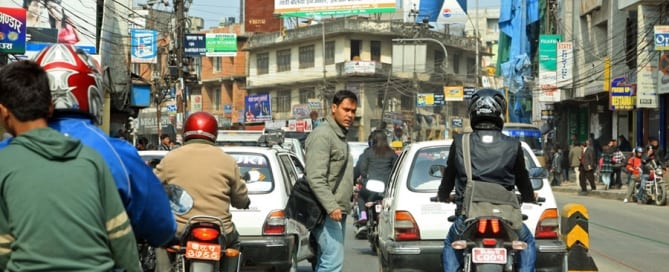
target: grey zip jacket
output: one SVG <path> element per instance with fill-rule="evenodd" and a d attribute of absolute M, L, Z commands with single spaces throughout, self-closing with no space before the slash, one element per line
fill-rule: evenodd
<path fill-rule="evenodd" d="M 344 214 L 351 209 L 351 198 L 353 190 L 353 163 L 348 150 L 348 145 L 346 141 L 346 136 L 347 130 L 337 124 L 332 116 L 327 116 L 325 122 L 312 131 L 306 140 L 305 148 L 306 152 L 305 156 L 306 162 L 306 178 L 318 200 L 329 214 L 339 207 Z M 338 179 L 342 179 L 334 195 L 332 191 Z"/>

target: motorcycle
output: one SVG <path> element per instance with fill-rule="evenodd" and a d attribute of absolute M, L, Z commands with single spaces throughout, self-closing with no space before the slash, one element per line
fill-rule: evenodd
<path fill-rule="evenodd" d="M 665 184 L 663 178 L 663 170 L 661 166 L 657 165 L 653 162 L 652 166 L 651 166 L 654 170 L 650 172 L 648 179 L 644 184 L 644 194 L 637 200 L 644 204 L 646 204 L 652 201 L 657 205 L 666 205 L 666 191 Z M 640 183 L 636 183 L 635 193 L 639 191 Z"/>
<path fill-rule="evenodd" d="M 379 214 L 382 210 L 382 194 L 385 189 L 385 182 L 378 180 L 368 180 L 365 188 L 369 191 L 378 196 L 374 197 L 374 201 L 367 202 L 365 205 L 367 212 L 368 217 L 367 224 L 367 238 L 370 244 L 370 247 L 373 252 L 377 252 L 378 242 L 378 218 Z"/>
<path fill-rule="evenodd" d="M 200 215 L 189 218 L 179 243 L 170 247 L 171 251 L 176 255 L 173 264 L 173 271 L 183 272 L 184 271 L 196 272 L 231 271 L 240 271 L 242 253 L 238 249 L 232 248 L 226 248 L 227 243 L 225 236 L 222 232 L 223 223 L 221 219 L 213 216 Z"/>

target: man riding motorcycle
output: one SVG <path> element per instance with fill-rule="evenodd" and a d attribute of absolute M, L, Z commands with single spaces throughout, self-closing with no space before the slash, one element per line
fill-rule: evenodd
<path fill-rule="evenodd" d="M 104 95 L 99 64 L 85 52 L 71 45 L 61 44 L 52 44 L 43 49 L 34 60 L 44 68 L 48 74 L 55 114 L 48 121 L 48 126 L 70 137 L 78 139 L 86 146 L 95 150 L 102 156 L 112 175 L 136 236 L 140 240 L 146 240 L 151 246 L 160 246 L 173 239 L 176 228 L 175 220 L 170 208 L 167 196 L 159 181 L 137 152 L 134 146 L 121 139 L 109 137 L 106 133 L 96 126 L 102 123 L 104 103 Z M 5 145 L 6 141 L 0 144 L 0 149 Z"/>
<path fill-rule="evenodd" d="M 639 189 L 636 196 L 637 201 L 639 204 L 643 204 L 645 192 L 645 183 L 649 180 L 651 172 L 654 172 L 657 166 L 661 165 L 661 162 L 656 158 L 655 153 L 655 148 L 651 145 L 646 146 L 646 154 L 643 155 L 641 160 L 642 162 L 642 173 L 640 182 Z"/>
<path fill-rule="evenodd" d="M 501 133 L 504 123 L 503 114 L 505 114 L 507 105 L 504 96 L 495 89 L 481 89 L 473 95 L 468 109 L 472 130 L 470 144 L 471 148 L 472 180 L 495 183 L 502 185 L 510 191 L 517 187 L 521 194 L 523 202 L 535 202 L 535 197 L 524 159 L 523 151 L 520 142 L 516 139 L 505 135 Z M 462 135 L 455 135 L 447 160 L 447 165 L 438 192 L 438 200 L 444 202 L 450 202 L 450 192 L 455 188 L 456 219 L 451 227 L 445 240 L 442 258 L 444 270 L 454 272 L 462 267 L 463 257 L 462 250 L 456 250 L 451 247 L 452 242 L 459 239 L 465 227 L 465 216 L 462 211 L 465 188 L 467 180 L 463 156 Z M 536 247 L 534 239 L 527 225 L 523 224 L 517 231 L 519 239 L 527 243 L 527 249 L 520 251 L 520 260 L 519 271 L 533 271 L 536 257 Z"/>
<path fill-rule="evenodd" d="M 184 124 L 183 138 L 185 142 L 183 146 L 168 153 L 161 161 L 154 170 L 158 177 L 165 185 L 168 190 L 179 190 L 189 195 L 193 200 L 187 206 L 180 206 L 174 210 L 178 227 L 178 234 L 182 233 L 186 223 L 189 218 L 196 215 L 207 215 L 221 218 L 224 224 L 223 229 L 228 246 L 239 249 L 239 235 L 233 224 L 230 209 L 231 204 L 234 208 L 247 209 L 250 204 L 246 184 L 240 177 L 240 171 L 235 159 L 221 150 L 215 143 L 218 130 L 217 122 L 214 116 L 206 112 L 197 112 L 190 115 Z"/>

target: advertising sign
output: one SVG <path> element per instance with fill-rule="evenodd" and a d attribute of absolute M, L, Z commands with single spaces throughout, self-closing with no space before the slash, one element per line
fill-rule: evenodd
<path fill-rule="evenodd" d="M 274 16 L 274 3 L 264 0 L 244 0 L 244 23 L 245 31 L 248 32 L 262 33 L 277 32 L 281 29 L 282 23 L 282 19 L 278 17 Z"/>
<path fill-rule="evenodd" d="M 191 95 L 190 97 L 191 105 L 191 109 L 190 107 L 191 112 L 198 112 L 202 111 L 202 107 L 203 103 L 202 99 L 202 95 Z"/>
<path fill-rule="evenodd" d="M 368 0 L 346 1 L 303 1 L 281 0 L 274 0 L 274 4 L 275 8 L 274 13 L 279 14 L 283 17 L 307 17 L 316 15 L 321 16 L 329 16 L 376 13 L 393 13 L 396 9 L 396 0 Z"/>
<path fill-rule="evenodd" d="M 186 56 L 194 56 L 192 57 L 202 56 L 206 55 L 207 50 L 206 49 L 206 42 L 205 34 L 192 34 L 184 34 L 184 52 Z"/>
<path fill-rule="evenodd" d="M 308 104 L 296 104 L 298 105 L 293 105 L 292 109 L 293 117 L 298 119 L 305 118 L 309 118 L 309 115 L 311 111 Z"/>
<path fill-rule="evenodd" d="M 271 115 L 271 109 L 270 98 L 269 94 L 264 94 L 260 95 L 250 95 L 245 97 L 245 122 L 247 123 L 263 121 L 268 121 L 272 120 Z"/>
<path fill-rule="evenodd" d="M 661 53 L 659 57 L 658 72 L 657 78 L 658 90 L 658 94 L 664 94 L 669 93 L 669 51 Z"/>
<path fill-rule="evenodd" d="M 617 77 L 612 80 L 611 84 L 610 99 L 610 110 L 614 111 L 617 110 L 632 110 L 636 108 L 636 94 L 635 89 L 637 85 L 628 83 L 625 77 Z"/>
<path fill-rule="evenodd" d="M 655 25 L 654 28 L 654 46 L 655 50 L 659 51 L 664 50 L 669 50 L 669 25 Z"/>
<path fill-rule="evenodd" d="M 562 87 L 571 85 L 573 81 L 573 62 L 574 58 L 573 51 L 573 46 L 572 42 L 559 42 L 557 45 L 557 87 Z"/>
<path fill-rule="evenodd" d="M 131 29 L 131 63 L 157 63 L 157 31 L 153 30 L 141 29 Z"/>
<path fill-rule="evenodd" d="M 26 51 L 32 51 L 35 53 L 51 43 L 64 43 L 73 44 L 91 54 L 97 54 L 96 43 L 97 1 L 82 1 L 72 0 L 50 1 L 30 1 L 0 0 L 0 7 L 10 7 L 23 9 L 24 2 L 27 4 L 25 19 L 27 44 Z M 64 20 L 57 20 L 62 17 Z"/>
<path fill-rule="evenodd" d="M 11 53 L 22 54 L 25 52 L 26 42 L 26 9 L 16 8 L 0 7 L 0 53 L 11 54 Z"/>
<path fill-rule="evenodd" d="M 434 105 L 434 94 L 432 93 L 418 93 L 417 95 L 416 106 L 419 107 L 430 107 Z"/>
<path fill-rule="evenodd" d="M 235 33 L 207 33 L 205 41 L 206 45 L 206 57 L 235 57 L 237 52 L 237 37 Z"/>
<path fill-rule="evenodd" d="M 651 56 L 651 61 L 647 64 L 639 67 L 637 71 L 636 108 L 658 108 L 658 100 L 656 87 L 657 85 L 657 58 Z"/>
<path fill-rule="evenodd" d="M 463 86 L 444 86 L 443 90 L 444 92 L 444 101 L 463 101 L 464 99 L 464 90 Z"/>
<path fill-rule="evenodd" d="M 559 101 L 560 97 L 559 89 L 557 89 L 557 67 L 558 49 L 557 45 L 561 39 L 561 35 L 540 35 L 539 42 L 539 81 L 541 92 L 539 97 L 539 101 L 544 102 L 552 102 Z"/>

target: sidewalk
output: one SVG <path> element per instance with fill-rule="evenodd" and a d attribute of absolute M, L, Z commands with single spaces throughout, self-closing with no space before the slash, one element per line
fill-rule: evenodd
<path fill-rule="evenodd" d="M 627 186 L 623 185 L 620 189 L 611 189 L 605 190 L 605 185 L 597 180 L 596 186 L 597 190 L 591 191 L 590 185 L 587 186 L 588 192 L 587 196 L 594 196 L 607 199 L 613 199 L 622 201 L 625 197 L 627 190 Z M 559 186 L 552 186 L 552 190 L 555 192 L 560 192 L 578 194 L 581 190 L 580 186 L 575 180 L 574 174 L 569 176 L 569 182 L 564 182 Z M 626 180 L 626 175 L 622 175 L 624 184 Z"/>

